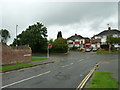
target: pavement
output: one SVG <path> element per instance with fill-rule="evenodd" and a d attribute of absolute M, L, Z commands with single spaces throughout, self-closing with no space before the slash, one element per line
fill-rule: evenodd
<path fill-rule="evenodd" d="M 118 65 L 120 63 L 119 59 L 120 61 L 120 58 L 118 54 L 117 57 L 119 58 L 114 58 L 114 56 L 111 54 L 110 53 L 111 57 L 112 55 L 113 57 L 112 57 L 107 60 L 107 59 L 100 62 L 98 66 L 98 69 L 95 71 L 108 72 L 112 73 L 112 77 L 118 81 L 119 82 L 120 82 L 119 77 L 119 71 L 120 69 Z M 89 79 L 86 85 L 85 88 L 87 88 L 89 83 L 92 79 L 94 75 L 94 72 L 92 76 L 90 79 L 90 81 Z M 120 86 L 120 85 L 119 84 L 119 86 Z"/>
<path fill-rule="evenodd" d="M 115 60 L 105 61 L 101 62 L 99 66 L 99 70 L 98 71 L 108 72 L 112 73 L 113 78 L 115 78 L 118 82 L 119 77 L 118 79 L 118 60 L 117 59 Z"/>
<path fill-rule="evenodd" d="M 43 64 L 54 63 L 56 60 L 57 62 L 57 60 L 50 58 L 46 60 L 36 61 L 32 61 L 31 63 L 36 64 L 40 65 L 38 64 Z"/>

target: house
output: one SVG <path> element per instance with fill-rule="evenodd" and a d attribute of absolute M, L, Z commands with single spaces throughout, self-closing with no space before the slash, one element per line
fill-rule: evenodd
<path fill-rule="evenodd" d="M 107 36 L 110 35 L 112 35 L 114 37 L 120 37 L 120 31 L 116 29 L 111 29 L 111 27 L 108 27 L 108 30 L 105 30 L 101 32 L 98 34 L 94 35 L 91 39 L 91 44 L 94 48 L 95 46 L 99 48 L 100 48 L 100 45 L 107 45 L 106 40 L 107 40 Z M 114 44 L 115 48 L 116 47 L 120 46 L 118 44 Z"/>
<path fill-rule="evenodd" d="M 86 37 L 82 37 L 81 35 L 74 34 L 76 35 L 70 36 L 72 37 L 67 38 L 67 41 L 68 47 L 74 47 L 81 48 L 90 47 L 90 39 Z"/>

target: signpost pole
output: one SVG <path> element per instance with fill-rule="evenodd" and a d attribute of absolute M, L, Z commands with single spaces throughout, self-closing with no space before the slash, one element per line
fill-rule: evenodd
<path fill-rule="evenodd" d="M 52 48 L 52 45 L 50 44 L 48 44 L 47 51 L 47 56 L 49 59 L 49 55 L 50 51 L 49 52 L 50 48 Z"/>
<path fill-rule="evenodd" d="M 49 47 L 47 47 L 47 58 L 49 58 Z"/>
<path fill-rule="evenodd" d="M 49 58 L 49 43 L 48 41 L 47 50 L 47 58 Z"/>

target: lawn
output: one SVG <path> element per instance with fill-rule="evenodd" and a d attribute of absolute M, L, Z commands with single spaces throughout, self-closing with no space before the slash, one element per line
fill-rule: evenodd
<path fill-rule="evenodd" d="M 3 71 L 15 69 L 22 68 L 30 66 L 33 66 L 35 64 L 29 63 L 25 64 L 21 64 L 13 65 L 4 66 L 0 67 L 0 71 Z"/>
<path fill-rule="evenodd" d="M 32 61 L 38 61 L 47 60 L 49 58 L 45 57 L 38 57 L 32 56 Z"/>
<path fill-rule="evenodd" d="M 102 72 L 96 71 L 94 74 L 94 75 L 88 86 L 88 88 L 118 88 L 118 84 L 117 80 L 116 80 L 112 77 L 112 73 L 106 72 Z"/>

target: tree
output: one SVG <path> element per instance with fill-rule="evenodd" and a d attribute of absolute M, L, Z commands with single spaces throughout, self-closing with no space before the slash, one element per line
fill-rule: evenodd
<path fill-rule="evenodd" d="M 16 39 L 15 38 L 13 43 L 14 47 L 16 44 L 19 45 L 29 45 L 31 48 L 33 52 L 45 52 L 47 49 L 47 37 L 46 39 L 47 35 L 47 29 L 42 23 L 36 22 L 38 23 L 30 26 L 24 31 L 22 33 L 18 35 Z"/>
<path fill-rule="evenodd" d="M 10 34 L 8 30 L 4 29 L 2 29 L 1 28 L 0 33 L 1 42 L 6 44 L 9 38 L 10 38 Z"/>
<path fill-rule="evenodd" d="M 106 43 L 109 44 L 119 44 L 120 42 L 120 37 L 113 37 L 113 35 L 108 35 L 107 38 Z"/>
<path fill-rule="evenodd" d="M 107 38 L 106 43 L 109 44 L 113 44 L 113 36 L 111 34 L 107 36 Z"/>
<path fill-rule="evenodd" d="M 66 53 L 68 50 L 67 40 L 62 38 L 58 38 L 53 42 L 53 46 L 51 50 L 52 52 L 61 53 Z"/>
<path fill-rule="evenodd" d="M 107 38 L 106 42 L 109 46 L 109 50 L 110 52 L 112 48 L 115 48 L 111 45 L 116 44 L 120 44 L 120 37 L 113 37 L 112 33 L 111 35 L 108 35 Z"/>
<path fill-rule="evenodd" d="M 51 39 L 47 42 L 49 42 L 49 44 L 53 44 L 54 43 L 53 39 Z"/>
<path fill-rule="evenodd" d="M 62 38 L 62 32 L 60 30 L 57 35 L 57 38 Z"/>

